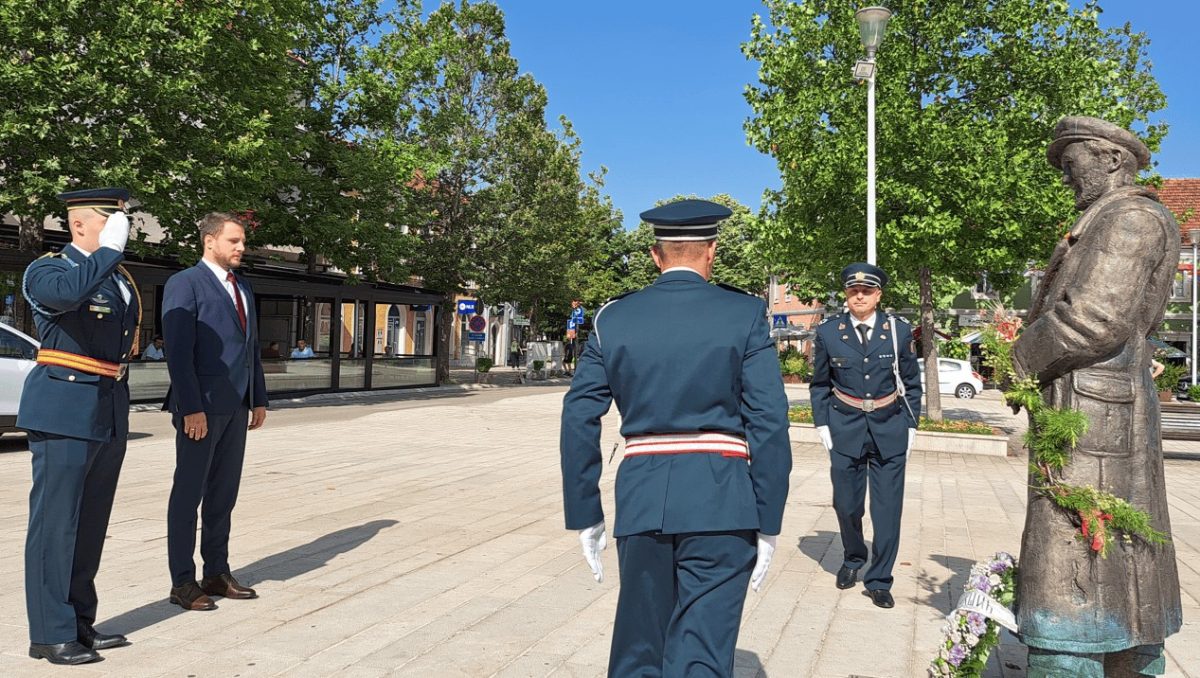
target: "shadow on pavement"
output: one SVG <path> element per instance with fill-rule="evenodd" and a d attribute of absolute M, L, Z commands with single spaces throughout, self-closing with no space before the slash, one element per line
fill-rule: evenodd
<path fill-rule="evenodd" d="M 336 556 L 353 550 L 373 538 L 381 531 L 399 523 L 396 519 L 371 521 L 357 526 L 341 529 L 323 536 L 311 542 L 256 561 L 235 571 L 234 575 L 243 585 L 252 586 L 265 581 L 285 581 L 322 567 Z"/>
<path fill-rule="evenodd" d="M 376 520 L 358 526 L 346 528 L 324 535 L 310 542 L 264 558 L 239 569 L 233 573 L 240 583 L 252 586 L 266 580 L 284 581 L 304 574 L 323 566 L 336 556 L 350 551 L 360 546 L 375 536 L 382 530 L 397 524 L 397 520 Z M 181 608 L 168 602 L 165 596 L 161 599 L 126 612 L 97 624 L 97 628 L 102 632 L 130 634 L 152 626 L 185 612 Z"/>
<path fill-rule="evenodd" d="M 918 586 L 918 602 L 933 608 L 944 614 L 948 614 L 957 602 L 965 584 L 971 567 L 975 564 L 974 560 L 944 555 L 933 555 L 929 558 L 954 573 L 948 580 L 940 581 L 923 570 L 916 575 Z"/>
<path fill-rule="evenodd" d="M 735 666 L 734 675 L 737 678 L 767 678 L 767 674 L 762 664 L 760 659 L 756 653 L 749 650 L 735 649 Z"/>
<path fill-rule="evenodd" d="M 840 562 L 836 563 L 825 563 L 825 557 L 832 548 L 840 548 L 840 537 L 838 533 L 829 531 L 818 531 L 814 534 L 802 536 L 798 542 L 798 548 L 806 556 L 820 564 L 825 571 L 831 574 L 836 574 L 840 566 Z"/>

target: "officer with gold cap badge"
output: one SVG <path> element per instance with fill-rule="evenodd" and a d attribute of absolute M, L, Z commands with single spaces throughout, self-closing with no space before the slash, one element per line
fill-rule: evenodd
<path fill-rule="evenodd" d="M 137 287 L 121 263 L 129 234 L 129 221 L 123 210 L 130 193 L 124 189 L 108 188 L 64 193 L 71 244 L 30 264 L 23 277 L 23 293 L 33 312 L 41 344 L 36 365 L 25 380 L 16 425 L 28 432 L 33 478 L 25 556 L 25 586 L 30 635 L 29 656 L 59 664 L 82 664 L 100 659 L 96 651 L 128 644 L 124 636 L 96 631 L 97 596 L 94 584 L 128 436 L 129 390 L 125 380 L 128 358 L 134 353 L 141 309 Z"/>
<path fill-rule="evenodd" d="M 776 351 L 769 334 L 765 301 L 735 288 L 710 284 L 719 222 L 732 214 L 725 206 L 702 200 L 684 200 L 644 212 L 641 219 L 654 226 L 656 242 L 650 253 L 662 274 L 652 285 L 610 301 L 598 310 L 563 407 L 560 445 L 567 529 L 579 530 L 584 557 L 598 583 L 604 576 L 599 554 L 607 542 L 599 485 L 603 461 L 600 449 L 600 421 L 614 400 L 621 414 L 625 453 L 616 477 L 616 536 L 621 584 L 608 671 L 610 676 L 732 676 L 735 648 L 747 586 L 762 587 L 780 528 L 791 466 L 786 400 Z"/>
<path fill-rule="evenodd" d="M 870 485 L 870 508 L 873 530 L 871 562 L 863 582 L 875 606 L 893 608 L 892 571 L 898 549 L 906 460 L 913 442 L 921 406 L 922 389 L 911 328 L 906 321 L 876 309 L 888 280 L 885 271 L 869 263 L 853 263 L 843 269 L 841 276 L 849 311 L 829 317 L 818 326 L 813 342 L 813 373 L 810 391 L 814 422 L 822 441 L 830 455 L 834 505 L 844 550 L 844 560 L 835 580 L 839 590 L 852 587 L 868 556 L 862 528 L 866 488 Z"/>

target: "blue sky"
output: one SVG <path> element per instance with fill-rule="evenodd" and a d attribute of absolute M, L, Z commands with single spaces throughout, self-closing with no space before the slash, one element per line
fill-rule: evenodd
<path fill-rule="evenodd" d="M 568 116 L 582 139 L 585 169 L 608 166 L 606 191 L 624 215 L 626 227 L 636 226 L 638 213 L 675 194 L 710 195 L 725 192 L 757 211 L 764 188 L 778 188 L 779 179 L 773 160 L 746 145 L 743 124 L 751 112 L 742 95 L 746 83 L 756 82 L 756 64 L 745 59 L 739 47 L 748 38 L 751 15 L 765 12 L 760 0 L 564 0 L 495 0 L 505 13 L 512 51 L 522 67 L 546 87 L 549 97 L 548 117 Z M 1161 115 L 1171 126 L 1157 159 L 1159 172 L 1166 177 L 1200 177 L 1200 89 L 1196 85 L 1189 33 L 1193 30 L 1194 0 L 1102 0 L 1104 26 L 1120 25 L 1127 21 L 1150 36 L 1152 69 L 1169 101 Z M 1171 19 L 1172 11 L 1188 17 Z M 426 0 L 427 11 L 438 4 Z"/>

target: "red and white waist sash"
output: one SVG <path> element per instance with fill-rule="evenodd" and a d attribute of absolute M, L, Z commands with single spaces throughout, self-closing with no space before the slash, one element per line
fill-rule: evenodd
<path fill-rule="evenodd" d="M 749 459 L 748 443 L 739 436 L 716 432 L 695 432 L 689 433 L 655 434 L 630 437 L 626 439 L 624 457 L 636 456 L 699 453 L 719 454 L 726 457 Z"/>

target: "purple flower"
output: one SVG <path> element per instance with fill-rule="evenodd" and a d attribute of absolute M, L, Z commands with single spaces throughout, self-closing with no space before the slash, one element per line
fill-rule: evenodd
<path fill-rule="evenodd" d="M 989 567 L 989 572 L 996 574 L 1001 574 L 1005 572 L 1010 568 L 1010 564 L 1004 561 L 997 560 L 992 562 Z"/>
<path fill-rule="evenodd" d="M 970 578 L 967 585 L 967 588 L 981 591 L 988 594 L 992 589 L 992 585 L 986 575 L 975 575 Z"/>
<path fill-rule="evenodd" d="M 968 654 L 968 650 L 963 645 L 955 644 L 950 650 L 948 660 L 950 664 L 956 667 L 960 665 L 966 658 Z"/>
<path fill-rule="evenodd" d="M 967 615 L 967 627 L 970 632 L 977 636 L 982 636 L 986 633 L 987 627 L 986 620 L 984 616 L 976 612 L 972 612 Z"/>

